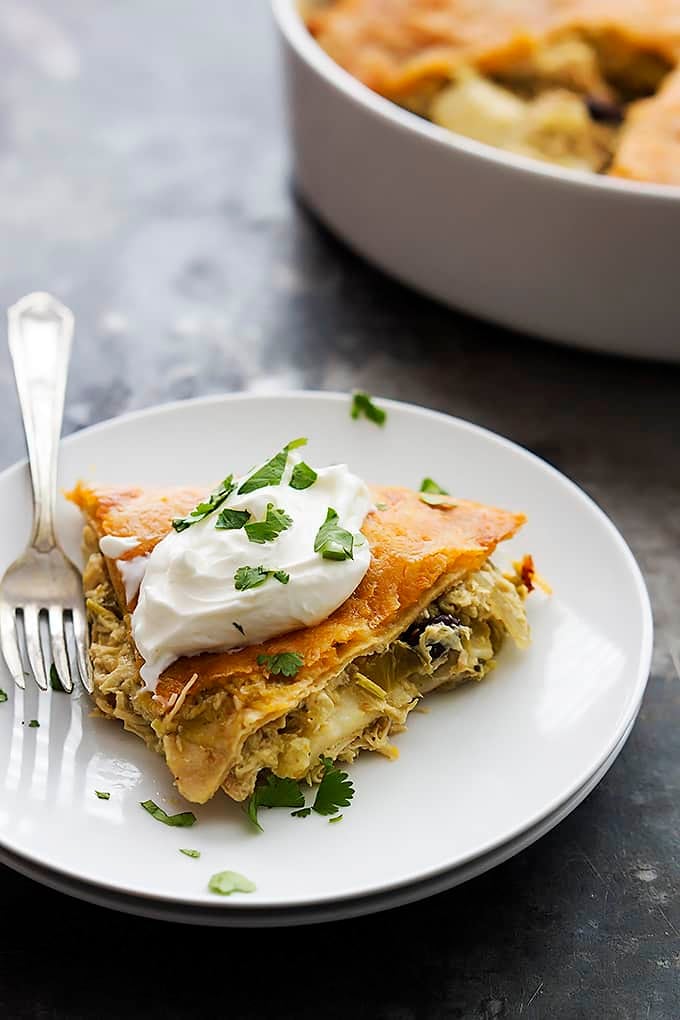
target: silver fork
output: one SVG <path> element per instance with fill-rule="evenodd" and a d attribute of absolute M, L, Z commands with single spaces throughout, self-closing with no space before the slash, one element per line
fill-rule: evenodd
<path fill-rule="evenodd" d="M 17 686 L 24 689 L 26 676 L 32 675 L 40 688 L 46 690 L 53 663 L 63 688 L 70 692 L 78 675 L 87 690 L 92 690 L 87 663 L 87 633 L 80 574 L 59 546 L 54 529 L 56 497 L 58 447 L 62 423 L 64 398 L 73 331 L 73 314 L 48 293 L 33 293 L 23 298 L 9 309 L 9 343 L 27 445 L 33 496 L 33 526 L 30 541 L 24 553 L 8 567 L 0 586 L 0 640 L 6 664 Z M 23 643 L 30 672 L 25 671 L 21 651 Z"/>

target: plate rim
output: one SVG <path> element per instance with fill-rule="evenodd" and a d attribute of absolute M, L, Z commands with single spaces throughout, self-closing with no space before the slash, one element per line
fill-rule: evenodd
<path fill-rule="evenodd" d="M 430 868 L 415 879 L 394 880 L 375 888 L 371 893 L 361 892 L 318 895 L 310 899 L 292 900 L 285 905 L 254 903 L 244 900 L 227 904 L 216 899 L 214 903 L 202 899 L 156 892 L 143 893 L 106 880 L 83 879 L 75 869 L 59 865 L 44 865 L 35 855 L 11 848 L 0 833 L 0 850 L 65 878 L 122 896 L 181 907 L 246 916 L 259 912 L 293 910 L 312 910 L 336 903 L 351 902 L 370 896 L 386 896 L 421 882 L 431 881 L 464 867 L 515 841 L 554 814 L 584 788 L 597 772 L 605 773 L 620 751 L 632 728 L 640 708 L 649 677 L 653 651 L 653 615 L 648 590 L 640 568 L 623 535 L 596 501 L 574 481 L 547 461 L 514 441 L 487 428 L 450 414 L 410 402 L 386 398 L 374 393 L 373 398 L 388 410 L 404 411 L 445 423 L 451 423 L 535 463 L 556 481 L 583 501 L 604 526 L 626 562 L 640 602 L 641 637 L 635 682 L 626 711 L 613 738 L 591 767 L 579 775 L 564 793 L 503 837 L 491 840 L 460 858 L 456 864 Z M 241 392 L 203 395 L 186 400 L 169 401 L 130 411 L 75 431 L 60 439 L 60 446 L 76 444 L 82 435 L 90 435 L 136 421 L 199 407 L 271 400 L 344 403 L 348 406 L 352 393 L 320 390 L 283 390 L 271 393 Z M 0 473 L 0 485 L 7 479 L 26 471 L 27 463 L 26 458 L 9 466 Z"/>
<path fill-rule="evenodd" d="M 488 854 L 424 879 L 404 883 L 386 891 L 338 898 L 307 907 L 293 905 L 289 907 L 256 907 L 246 912 L 234 912 L 226 903 L 218 913 L 208 904 L 184 905 L 171 900 L 165 901 L 138 894 L 122 893 L 114 889 L 109 892 L 98 884 L 82 879 L 58 879 L 61 873 L 56 869 L 25 866 L 21 858 L 15 859 L 0 848 L 0 863 L 45 886 L 88 903 L 127 914 L 171 923 L 231 928 L 246 927 L 253 929 L 297 926 L 330 923 L 407 906 L 450 890 L 484 874 L 532 846 L 559 825 L 593 792 L 616 761 L 631 733 L 641 706 L 641 701 L 636 714 L 612 754 L 578 791 L 556 811 Z"/>

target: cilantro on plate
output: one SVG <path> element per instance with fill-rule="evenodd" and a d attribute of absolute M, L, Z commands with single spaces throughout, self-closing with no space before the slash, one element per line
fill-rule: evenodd
<path fill-rule="evenodd" d="M 241 874 L 226 870 L 215 874 L 210 878 L 208 887 L 211 892 L 221 895 L 230 895 L 237 892 L 246 893 L 250 893 L 256 891 L 256 884 Z"/>
<path fill-rule="evenodd" d="M 49 677 L 50 679 L 50 686 L 52 690 L 59 692 L 66 693 L 66 691 L 61 682 L 55 665 L 53 662 L 50 667 Z"/>
<path fill-rule="evenodd" d="M 304 808 L 304 797 L 297 782 L 289 778 L 280 778 L 270 773 L 267 777 L 265 783 L 257 787 L 251 796 L 247 808 L 247 813 L 250 820 L 259 830 L 263 831 L 258 819 L 258 811 L 260 807 L 283 807 Z"/>
<path fill-rule="evenodd" d="M 151 800 L 148 800 L 144 802 L 140 802 L 141 806 L 155 819 L 169 826 L 178 827 L 191 827 L 196 821 L 196 816 L 190 811 L 169 815 Z"/>
<path fill-rule="evenodd" d="M 349 806 L 354 794 L 354 789 L 348 774 L 336 768 L 330 758 L 320 756 L 324 769 L 323 777 L 317 791 L 312 810 L 322 815 L 336 815 L 340 808 Z"/>
<path fill-rule="evenodd" d="M 356 420 L 362 415 L 371 421 L 380 426 L 384 425 L 387 417 L 386 412 L 375 404 L 368 393 L 360 391 L 355 391 L 352 396 L 351 412 L 351 417 Z"/>

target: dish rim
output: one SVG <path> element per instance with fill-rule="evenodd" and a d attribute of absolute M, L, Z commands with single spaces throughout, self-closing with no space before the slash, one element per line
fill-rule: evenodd
<path fill-rule="evenodd" d="M 274 18 L 285 41 L 308 66 L 350 101 L 405 132 L 417 135 L 435 148 L 460 152 L 518 176 L 527 175 L 537 177 L 550 184 L 572 186 L 577 189 L 603 191 L 615 200 L 623 201 L 627 199 L 677 204 L 680 200 L 680 186 L 630 180 L 563 167 L 497 148 L 445 129 L 403 108 L 372 90 L 334 61 L 321 47 L 307 29 L 298 8 L 298 0 L 270 0 Z"/>
<path fill-rule="evenodd" d="M 557 484 L 570 490 L 599 518 L 627 563 L 641 610 L 641 637 L 637 673 L 625 713 L 613 738 L 601 752 L 594 764 L 579 775 L 560 796 L 550 802 L 518 828 L 501 835 L 468 854 L 455 863 L 432 869 L 418 879 L 390 882 L 373 890 L 372 895 L 388 894 L 413 884 L 452 872 L 516 839 L 552 815 L 571 800 L 603 766 L 623 746 L 622 735 L 630 732 L 640 708 L 649 677 L 653 650 L 653 616 L 648 592 L 640 567 L 623 536 L 608 516 L 582 488 L 547 461 L 511 440 L 484 427 L 449 414 L 412 403 L 373 395 L 386 410 L 405 410 L 438 421 L 453 422 L 465 431 L 478 434 L 513 455 L 529 459 L 550 475 Z M 72 868 L 44 864 L 34 854 L 19 852 L 0 836 L 0 849 L 55 873 L 104 889 L 153 901 L 241 913 L 279 910 L 296 907 L 302 910 L 361 898 L 365 893 L 339 894 L 292 902 L 283 906 L 242 902 L 226 904 L 216 900 L 215 904 L 189 896 L 172 896 L 157 892 L 144 893 L 109 882 L 84 879 Z M 278 399 L 313 402 L 322 401 L 348 404 L 348 393 L 316 390 L 287 390 L 272 394 L 259 394 L 247 392 L 215 394 L 157 404 L 107 419 L 63 437 L 61 443 L 71 445 L 84 433 L 90 435 L 108 429 L 118 423 L 128 423 L 175 411 L 201 406 L 237 403 L 244 401 Z M 11 475 L 25 472 L 27 464 L 25 459 L 4 469 L 0 474 L 0 485 Z"/>

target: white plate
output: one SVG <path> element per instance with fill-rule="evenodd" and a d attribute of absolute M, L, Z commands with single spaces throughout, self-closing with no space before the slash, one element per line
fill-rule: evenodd
<path fill-rule="evenodd" d="M 457 494 L 528 512 L 530 520 L 522 535 L 504 548 L 498 559 L 530 550 L 556 590 L 552 599 L 534 598 L 528 607 L 535 640 L 528 653 L 504 648 L 498 668 L 483 684 L 429 698 L 430 713 L 411 716 L 408 732 L 396 738 L 402 755 L 394 764 L 367 754 L 350 768 L 358 793 L 339 825 L 317 816 L 299 821 L 284 811 L 264 812 L 264 835 L 252 831 L 240 809 L 221 796 L 195 811 L 199 822 L 191 829 L 172 829 L 155 822 L 138 804 L 149 797 L 172 812 L 182 807 L 163 762 L 132 736 L 105 721 L 89 718 L 87 697 L 29 691 L 22 700 L 3 671 L 0 684 L 11 696 L 0 708 L 0 843 L 5 861 L 64 889 L 130 909 L 176 917 L 211 913 L 211 923 L 272 923 L 337 916 L 374 908 L 377 896 L 389 904 L 423 895 L 477 873 L 537 838 L 580 800 L 613 761 L 636 715 L 648 675 L 652 637 L 651 611 L 642 577 L 626 544 L 601 511 L 575 486 L 537 457 L 482 429 L 434 412 L 384 400 L 389 416 L 386 428 L 350 420 L 347 396 L 305 393 L 280 396 L 235 396 L 170 405 L 110 422 L 74 435 L 63 443 L 60 474 L 63 487 L 82 477 L 110 483 L 210 483 L 227 472 L 243 470 L 297 435 L 309 435 L 308 460 L 317 464 L 344 460 L 370 481 L 415 485 L 430 474 Z M 20 464 L 0 476 L 4 523 L 0 536 L 0 569 L 18 553 L 29 531 L 30 503 L 26 468 Z M 210 874 L 227 868 L 244 873 L 257 883 L 256 893 L 222 900 L 206 891 Z M 80 523 L 76 511 L 64 504 L 60 511 L 60 530 L 69 553 L 77 557 Z M 179 854 L 180 846 L 201 849 L 200 861 Z M 111 791 L 110 801 L 97 800 L 94 789 Z M 21 724 L 38 717 L 40 729 Z"/>
<path fill-rule="evenodd" d="M 680 233 L 680 187 L 635 182 L 566 169 L 500 150 L 450 132 L 377 95 L 338 66 L 313 39 L 300 19 L 298 0 L 271 0 L 282 43 L 295 173 L 300 192 L 322 220 L 354 249 L 399 280 L 456 308 L 536 336 L 619 354 L 680 360 L 680 289 L 677 285 L 677 239 Z"/>

